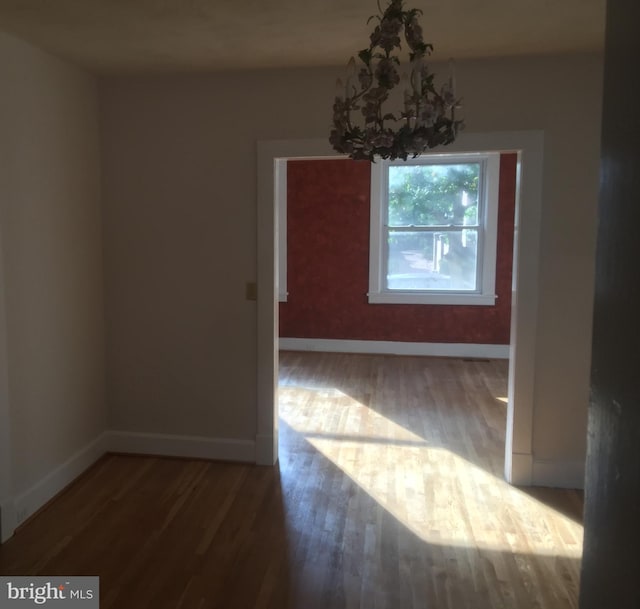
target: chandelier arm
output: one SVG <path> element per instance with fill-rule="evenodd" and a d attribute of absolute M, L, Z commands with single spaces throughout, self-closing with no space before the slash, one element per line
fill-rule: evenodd
<path fill-rule="evenodd" d="M 346 124 L 349 132 L 355 131 L 351 121 L 351 108 L 356 109 L 355 105 L 357 101 L 363 97 L 371 88 L 371 84 L 373 81 L 373 73 L 369 65 L 365 64 L 369 73 L 369 84 L 365 87 L 362 88 L 360 92 L 356 93 L 353 97 L 345 97 L 346 113 Z"/>
<path fill-rule="evenodd" d="M 370 36 L 370 46 L 357 54 L 363 65 L 358 75 L 359 89 L 352 84 L 353 72 L 349 77 L 344 99 L 338 94 L 334 104 L 334 117 L 330 140 L 336 150 L 353 158 L 374 161 L 375 157 L 406 160 L 411 154 L 414 158 L 429 148 L 452 143 L 464 122 L 456 118 L 456 107 L 460 103 L 451 87 L 443 86 L 441 93 L 435 90 L 433 78 L 423 61 L 433 48 L 431 44 L 425 43 L 417 17 L 423 13 L 420 9 L 403 10 L 403 0 L 389 0 L 387 7 L 383 12 L 377 0 L 379 15 L 371 17 L 367 23 L 375 17 L 378 23 Z M 404 110 L 399 113 L 385 112 L 384 108 L 394 88 L 407 79 L 399 77 L 398 68 L 401 64 L 400 53 L 402 44 L 406 44 L 412 66 L 411 86 L 414 92 L 404 91 Z M 352 113 L 359 109 L 364 117 L 364 124 L 358 124 Z"/>

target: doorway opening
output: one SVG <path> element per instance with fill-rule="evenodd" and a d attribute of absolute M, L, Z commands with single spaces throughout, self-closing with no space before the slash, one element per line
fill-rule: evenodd
<path fill-rule="evenodd" d="M 533 365 L 535 354 L 535 332 L 537 316 L 538 273 L 543 139 L 541 132 L 504 132 L 485 134 L 464 134 L 448 148 L 453 152 L 515 152 L 518 156 L 518 169 L 514 242 L 513 275 L 506 442 L 505 447 L 505 477 L 511 484 L 526 485 L 531 484 L 532 466 Z M 282 172 L 289 158 L 336 158 L 325 140 L 283 140 L 258 142 L 258 386 L 256 446 L 258 463 L 274 463 L 278 457 L 278 418 L 277 397 L 278 375 L 278 302 L 277 294 L 278 232 L 278 191 L 283 187 Z M 526 258 L 520 255 L 524 251 L 528 252 Z"/>

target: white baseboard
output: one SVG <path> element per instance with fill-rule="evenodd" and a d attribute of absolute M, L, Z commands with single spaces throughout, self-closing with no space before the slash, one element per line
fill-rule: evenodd
<path fill-rule="evenodd" d="M 10 500 L 10 505 L 2 506 L 2 518 L 3 540 L 5 539 L 5 534 L 12 535 L 16 527 L 33 514 L 98 460 L 106 451 L 106 434 L 101 434 L 99 437 L 78 451 L 67 460 L 25 491 Z M 14 522 L 7 520 L 5 525 L 5 515 Z"/>
<path fill-rule="evenodd" d="M 107 452 L 116 452 L 217 460 L 256 463 L 256 442 L 250 441 L 115 431 L 106 431 L 21 494 L 17 496 L 4 498 L 0 503 L 0 544 L 12 536 L 17 526 L 33 514 L 78 477 Z M 270 450 L 273 451 L 273 438 L 270 438 Z M 266 449 L 267 438 L 262 443 Z"/>
<path fill-rule="evenodd" d="M 205 459 L 254 463 L 256 459 L 256 442 L 248 440 L 237 440 L 201 437 L 119 431 L 108 431 L 108 452 L 115 452 Z"/>
<path fill-rule="evenodd" d="M 584 489 L 585 467 L 585 461 L 560 461 L 534 460 L 532 471 L 532 484 L 535 486 L 541 486 L 574 489 Z"/>
<path fill-rule="evenodd" d="M 399 355 L 472 358 L 509 359 L 509 345 L 450 343 L 424 343 L 385 341 L 323 339 L 305 338 L 279 338 L 279 350 L 349 353 L 382 354 Z"/>
<path fill-rule="evenodd" d="M 570 462 L 550 460 L 535 460 L 531 454 L 514 453 L 505 465 L 505 477 L 508 482 L 516 486 L 533 486 L 578 489 L 584 488 L 585 463 L 581 461 L 574 461 Z"/>

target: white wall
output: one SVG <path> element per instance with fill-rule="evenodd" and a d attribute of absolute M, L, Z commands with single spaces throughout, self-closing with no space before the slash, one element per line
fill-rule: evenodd
<path fill-rule="evenodd" d="M 9 378 L 0 413 L 3 443 L 11 447 L 8 455 L 0 452 L 0 471 L 4 478 L 0 491 L 6 516 L 12 504 L 20 521 L 87 464 L 86 451 L 106 429 L 106 402 L 104 398 L 104 325 L 100 194 L 99 124 L 96 81 L 90 76 L 10 36 L 0 33 L 0 134 L 0 180 L 1 312 L 5 317 L 0 322 L 0 351 L 6 350 L 4 373 Z"/>
<path fill-rule="evenodd" d="M 465 66 L 464 79 L 470 86 L 470 95 L 465 94 L 469 123 L 486 129 L 539 128 L 545 131 L 545 148 L 540 273 L 540 291 L 534 397 L 535 402 L 533 439 L 534 474 L 552 480 L 554 463 L 563 463 L 568 477 L 582 480 L 586 442 L 586 410 L 588 401 L 595 245 L 596 210 L 598 189 L 602 83 L 602 57 L 544 58 L 522 66 L 516 59 L 501 62 L 506 72 L 500 81 L 492 78 L 488 87 L 482 87 L 488 72 L 475 65 Z"/>
<path fill-rule="evenodd" d="M 179 76 L 114 77 L 101 80 L 103 138 L 105 271 L 108 327 L 107 382 L 112 430 L 253 440 L 256 432 L 256 303 L 245 300 L 245 282 L 256 278 L 256 141 L 327 137 L 337 68 Z M 458 62 L 458 87 L 463 95 L 469 132 L 542 130 L 545 140 L 539 311 L 536 338 L 533 457 L 535 481 L 558 484 L 579 482 L 585 451 L 596 201 L 597 197 L 602 59 L 598 55 Z"/>

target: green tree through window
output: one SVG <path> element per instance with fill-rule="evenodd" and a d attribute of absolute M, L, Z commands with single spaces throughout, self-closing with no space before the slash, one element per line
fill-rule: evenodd
<path fill-rule="evenodd" d="M 478 194 L 480 171 L 480 165 L 475 164 L 393 166 L 389 167 L 389 226 L 424 226 L 478 224 Z"/>

